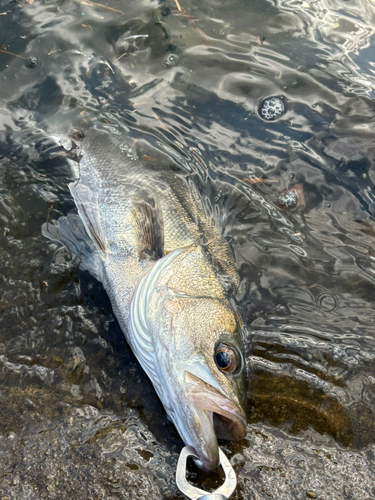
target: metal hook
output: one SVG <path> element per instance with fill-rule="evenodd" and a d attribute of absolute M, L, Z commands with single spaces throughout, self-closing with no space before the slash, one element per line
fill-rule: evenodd
<path fill-rule="evenodd" d="M 198 459 L 196 452 L 192 446 L 185 446 L 182 450 L 178 461 L 176 475 L 176 484 L 180 491 L 190 500 L 227 500 L 233 493 L 237 485 L 237 480 L 236 475 L 228 459 L 221 449 L 219 447 L 219 454 L 220 464 L 223 469 L 225 476 L 225 480 L 223 484 L 212 493 L 210 493 L 194 486 L 187 481 L 186 476 L 186 463 L 189 456 Z"/>

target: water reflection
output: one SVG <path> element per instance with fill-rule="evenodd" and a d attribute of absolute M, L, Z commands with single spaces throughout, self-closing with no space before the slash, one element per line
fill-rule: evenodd
<path fill-rule="evenodd" d="M 369 0 L 354 2 L 280 0 L 272 2 L 185 1 L 181 13 L 174 2 L 110 2 L 104 5 L 75 1 L 46 4 L 37 1 L 18 4 L 4 1 L 0 7 L 0 48 L 25 59 L 0 52 L 1 89 L 0 114 L 0 364 L 2 372 L 0 387 L 2 431 L 0 459 L 7 472 L 0 487 L 11 498 L 27 498 L 33 487 L 39 498 L 61 498 L 64 473 L 72 479 L 67 490 L 85 498 L 128 486 L 136 494 L 142 477 L 144 496 L 178 498 L 173 477 L 181 442 L 166 417 L 151 387 L 126 345 L 101 286 L 86 273 L 79 272 L 66 254 L 41 239 L 40 227 L 47 217 L 57 218 L 74 208 L 66 186 L 72 176 L 55 137 L 67 148 L 66 137 L 75 127 L 98 122 L 111 134 L 121 138 L 124 155 L 146 156 L 179 166 L 232 245 L 241 277 L 237 298 L 248 326 L 249 434 L 242 443 L 225 445 L 239 474 L 238 498 L 306 498 L 306 490 L 325 497 L 371 498 L 374 478 L 374 272 L 374 66 L 375 5 Z M 282 97 L 286 113 L 274 121 L 261 120 L 258 113 L 261 103 L 270 96 Z M 22 466 L 34 460 L 37 452 L 40 469 L 49 468 L 51 479 L 35 480 Z M 69 460 L 89 478 L 67 469 Z M 13 460 L 24 474 L 23 481 L 12 468 Z M 108 470 L 108 477 L 95 472 L 96 468 Z M 56 440 L 64 444 L 64 452 L 59 454 Z M 195 471 L 197 482 L 205 480 Z"/>

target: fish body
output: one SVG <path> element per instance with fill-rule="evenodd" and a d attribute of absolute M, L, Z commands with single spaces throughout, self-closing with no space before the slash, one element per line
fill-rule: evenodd
<path fill-rule="evenodd" d="M 65 245 L 80 264 L 102 282 L 109 296 L 115 314 L 129 345 L 152 382 L 169 418 L 175 425 L 185 443 L 194 447 L 199 457 L 198 465 L 207 470 L 215 469 L 219 463 L 217 438 L 238 439 L 245 435 L 245 374 L 241 335 L 242 323 L 231 296 L 238 284 L 238 277 L 230 248 L 211 220 L 206 216 L 199 201 L 195 199 L 183 177 L 169 169 L 141 159 L 131 160 L 121 150 L 119 142 L 104 131 L 93 129 L 80 139 L 79 181 L 69 185 L 78 212 L 43 226 L 43 235 Z"/>

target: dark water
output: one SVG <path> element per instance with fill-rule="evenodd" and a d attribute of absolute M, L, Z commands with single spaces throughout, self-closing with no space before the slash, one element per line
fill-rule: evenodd
<path fill-rule="evenodd" d="M 175 468 L 182 443 L 166 416 L 151 386 L 123 339 L 104 290 L 89 274 L 80 272 L 66 253 L 43 239 L 39 227 L 48 218 L 56 218 L 74 208 L 67 187 L 72 173 L 48 137 L 60 129 L 71 130 L 73 123 L 100 122 L 111 132 L 125 134 L 124 153 L 141 156 L 149 146 L 168 154 L 172 161 L 184 169 L 233 248 L 242 280 L 237 297 L 246 324 L 249 390 L 248 435 L 242 442 L 223 444 L 238 474 L 239 485 L 232 499 L 280 499 L 363 500 L 375 498 L 375 229 L 374 225 L 375 177 L 375 5 L 371 0 L 259 1 L 182 0 L 180 13 L 174 2 L 112 0 L 103 6 L 86 1 L 0 1 L 0 49 L 0 69 L 0 499 L 73 499 L 181 498 L 174 483 Z M 279 97 L 286 113 L 269 122 L 259 116 L 264 98 Z M 193 468 L 191 478 L 207 487 L 216 484 Z"/>

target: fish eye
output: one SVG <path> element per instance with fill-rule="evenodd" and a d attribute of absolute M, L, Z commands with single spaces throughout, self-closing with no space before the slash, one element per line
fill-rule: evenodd
<path fill-rule="evenodd" d="M 240 359 L 236 349 L 232 347 L 227 344 L 222 343 L 216 348 L 215 355 L 215 361 L 217 365 L 220 370 L 230 374 L 234 372 L 238 368 Z"/>

